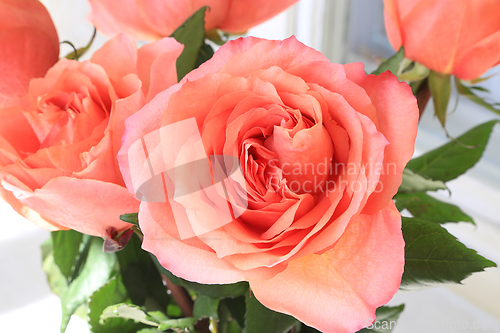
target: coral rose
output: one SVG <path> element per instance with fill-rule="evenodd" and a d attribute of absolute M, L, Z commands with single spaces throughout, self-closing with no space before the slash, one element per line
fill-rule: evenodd
<path fill-rule="evenodd" d="M 186 76 L 184 80 L 162 93 L 126 121 L 126 130 L 118 157 L 127 187 L 143 199 L 139 212 L 140 227 L 144 234 L 143 248 L 156 255 L 163 266 L 179 277 L 204 284 L 222 284 L 248 280 L 253 294 L 264 305 L 274 310 L 289 314 L 324 332 L 353 332 L 369 324 L 368 319 L 374 317 L 375 309 L 389 301 L 399 287 L 404 265 L 404 243 L 401 230 L 401 217 L 391 199 L 401 182 L 403 169 L 412 155 L 417 130 L 418 108 L 410 88 L 388 72 L 378 76 L 366 75 L 361 63 L 342 65 L 332 63 L 320 53 L 302 44 L 292 37 L 282 42 L 248 38 L 228 42 L 216 52 L 213 58 Z"/>
<path fill-rule="evenodd" d="M 121 32 L 137 40 L 153 40 L 165 36 L 169 36 L 193 14 L 203 6 L 209 6 L 205 18 L 205 29 L 209 30 L 217 28 L 230 33 L 241 33 L 271 18 L 299 0 L 276 0 L 272 1 L 264 0 L 127 0 L 123 1 L 105 0 L 89 0 L 91 7 L 90 20 L 104 35 L 113 36 Z"/>
<path fill-rule="evenodd" d="M 442 0 L 438 1 L 428 0 L 405 1 L 401 0 L 384 0 L 385 8 L 385 24 L 390 43 L 397 50 L 404 45 L 406 57 L 422 64 L 434 71 L 444 74 L 452 74 L 461 79 L 468 80 L 476 78 L 500 62 L 500 2 L 496 0 Z"/>
<path fill-rule="evenodd" d="M 122 34 L 108 42 L 92 56 L 90 61 L 79 62 L 62 58 L 41 78 L 31 80 L 27 97 L 29 103 L 0 109 L 0 168 L 1 194 L 18 212 L 39 225 L 50 230 L 70 228 L 88 234 L 105 237 L 111 227 L 120 232 L 131 225 L 120 221 L 118 215 L 138 211 L 139 202 L 126 190 L 115 156 L 120 148 L 125 119 L 138 110 L 158 92 L 177 82 L 175 62 L 184 47 L 172 38 L 166 38 L 145 46 L 138 51 L 135 44 Z M 160 68 L 163 75 L 157 75 Z"/>
<path fill-rule="evenodd" d="M 47 70 L 56 63 L 59 53 L 59 42 L 56 30 L 46 9 L 38 0 L 0 0 L 0 108 L 18 104 L 23 102 L 28 90 L 29 81 L 33 78 L 44 76 Z"/>

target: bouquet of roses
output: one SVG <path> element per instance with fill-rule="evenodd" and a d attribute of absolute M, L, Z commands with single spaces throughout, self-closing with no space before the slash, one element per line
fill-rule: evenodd
<path fill-rule="evenodd" d="M 453 80 L 459 93 L 498 114 L 498 106 L 479 97 L 476 85 L 483 73 L 500 62 L 500 5 L 495 1 L 413 1 L 384 0 L 386 25 L 390 42 L 399 51 L 368 75 L 362 63 L 336 64 L 292 36 L 285 40 L 268 40 L 250 37 L 234 39 L 229 35 L 243 32 L 284 10 L 297 0 L 264 1 L 226 0 L 199 1 L 177 0 L 90 0 L 92 24 L 110 39 L 86 61 L 78 61 L 91 44 L 59 59 L 59 38 L 48 12 L 38 0 L 0 0 L 0 196 L 24 217 L 53 234 L 43 246 L 44 266 L 51 287 L 61 300 L 63 333 L 72 314 L 83 307 L 91 332 L 245 332 L 249 333 L 302 332 L 377 332 L 399 317 L 405 306 L 385 307 L 398 290 L 460 282 L 471 274 L 497 265 L 461 243 L 441 225 L 450 222 L 475 222 L 458 207 L 441 201 L 427 193 L 448 188 L 445 183 L 463 174 L 480 159 L 496 121 L 485 123 L 412 160 L 419 119 L 431 96 L 436 114 L 444 128 Z M 150 40 L 139 48 L 137 40 Z"/>

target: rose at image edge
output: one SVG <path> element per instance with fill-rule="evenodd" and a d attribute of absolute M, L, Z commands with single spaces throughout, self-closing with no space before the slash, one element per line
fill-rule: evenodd
<path fill-rule="evenodd" d="M 470 80 L 478 77 L 486 72 L 490 68 L 500 63 L 500 2 L 493 0 L 476 1 L 470 0 L 442 0 L 438 1 L 426 0 L 409 1 L 395 0 L 384 0 L 385 10 L 385 25 L 388 37 L 394 49 L 398 50 L 403 45 L 405 49 L 405 56 L 410 59 L 416 61 L 437 72 L 445 74 L 452 74 L 461 79 Z"/>
<path fill-rule="evenodd" d="M 140 228 L 144 234 L 143 248 L 156 255 L 163 266 L 179 277 L 200 283 L 219 284 L 248 281 L 254 296 L 267 307 L 293 316 L 307 324 L 325 332 L 352 332 L 368 325 L 367 318 L 374 318 L 376 308 L 388 302 L 398 290 L 404 266 L 404 243 L 401 231 L 401 216 L 391 200 L 401 182 L 402 170 L 412 155 L 417 130 L 418 108 L 410 88 L 388 72 L 378 76 L 366 75 L 361 63 L 344 65 L 332 64 L 323 55 L 292 38 L 282 41 L 269 41 L 250 37 L 228 42 L 216 52 L 213 58 L 189 74 L 178 84 L 161 93 L 126 121 L 126 128 L 118 158 L 120 167 L 129 190 L 133 191 L 131 170 L 140 170 L 142 161 L 128 159 L 129 149 L 134 142 L 162 127 L 192 118 L 196 120 L 207 156 L 230 153 L 240 159 L 249 197 L 248 208 L 238 219 L 204 234 L 182 239 L 172 207 L 176 202 L 142 202 L 139 211 Z M 348 183 L 322 193 L 291 192 L 284 177 L 259 189 L 258 171 L 247 168 L 246 162 L 264 156 L 275 156 L 276 161 L 260 168 L 270 168 L 279 176 L 279 159 L 299 155 L 300 148 L 318 145 L 332 148 L 334 161 L 352 165 L 363 164 L 368 168 L 356 168 L 356 174 L 333 175 L 339 184 L 343 179 Z M 392 167 L 392 173 L 379 174 L 370 167 L 370 162 Z M 151 160 L 163 150 L 160 142 L 154 147 L 148 147 Z M 282 143 L 279 157 L 275 151 L 278 135 Z M 348 184 L 361 183 L 361 191 L 351 190 Z M 201 203 L 193 195 L 192 208 Z M 268 144 L 273 136 L 274 144 Z"/>
<path fill-rule="evenodd" d="M 37 0 L 0 0 L 0 108 L 20 104 L 26 101 L 25 97 L 28 91 L 29 81 L 33 78 L 44 76 L 47 70 L 56 63 L 59 53 L 59 41 L 55 27 L 45 7 Z"/>
<path fill-rule="evenodd" d="M 299 0 L 277 0 L 273 1 L 263 0 L 127 0 L 123 1 L 105 0 L 89 0 L 91 10 L 88 19 L 99 31 L 108 36 L 112 36 L 122 32 L 136 40 L 152 40 L 169 36 L 193 14 L 204 5 L 208 7 L 205 18 L 205 31 L 217 28 L 230 33 L 242 33 L 282 12 Z"/>
<path fill-rule="evenodd" d="M 116 155 L 120 147 L 125 119 L 138 110 L 157 93 L 177 82 L 176 60 L 184 47 L 172 38 L 165 38 L 137 49 L 135 43 L 123 35 L 118 35 L 94 53 L 90 61 L 79 62 L 63 58 L 47 71 L 45 77 L 31 79 L 26 99 L 29 103 L 0 109 L 0 181 L 2 186 L 0 194 L 15 210 L 41 227 L 51 230 L 66 229 L 70 228 L 91 235 L 106 237 L 110 226 L 121 232 L 132 225 L 119 220 L 119 215 L 138 211 L 139 203 L 125 187 L 117 164 Z"/>

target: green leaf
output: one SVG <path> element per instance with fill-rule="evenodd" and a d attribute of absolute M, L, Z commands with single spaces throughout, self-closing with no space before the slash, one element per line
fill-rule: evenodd
<path fill-rule="evenodd" d="M 131 319 L 135 321 L 140 322 L 147 325 L 152 326 L 158 327 L 159 323 L 151 319 L 155 319 L 149 316 L 139 307 L 135 305 L 122 303 L 109 306 L 104 310 L 100 317 L 101 322 L 105 322 L 109 318 L 118 318 Z"/>
<path fill-rule="evenodd" d="M 220 299 L 217 299 L 202 295 L 198 295 L 194 303 L 193 316 L 198 320 L 204 318 L 212 318 L 216 320 L 220 320 L 219 319 L 217 311 L 219 304 Z"/>
<path fill-rule="evenodd" d="M 207 7 L 202 7 L 189 18 L 178 28 L 174 32 L 171 36 L 175 38 L 180 43 L 184 45 L 184 49 L 176 62 L 178 81 L 179 81 L 188 73 L 196 67 L 197 60 L 202 46 L 204 43 L 204 37 L 205 33 L 204 28 L 204 18 Z"/>
<path fill-rule="evenodd" d="M 71 316 L 78 307 L 85 302 L 92 294 L 106 283 L 109 279 L 116 263 L 116 257 L 112 254 L 102 253 L 103 240 L 96 237 L 92 237 L 87 259 L 78 277 L 71 283 L 66 291 L 61 296 L 62 315 L 61 332 L 64 332 L 66 328 Z"/>
<path fill-rule="evenodd" d="M 402 183 L 399 188 L 397 193 L 410 193 L 430 191 L 435 191 L 441 189 L 447 189 L 445 183 L 441 181 L 437 181 L 425 178 L 409 169 L 405 168 L 403 171 L 403 178 Z"/>
<path fill-rule="evenodd" d="M 86 46 L 78 49 L 68 54 L 65 58 L 73 60 L 79 60 L 79 58 L 85 54 L 91 46 L 96 36 L 96 30 L 94 27 L 94 31 L 90 41 L 89 42 Z M 75 47 L 71 43 L 67 41 L 63 41 L 62 43 L 66 43 L 70 44 L 74 49 Z"/>
<path fill-rule="evenodd" d="M 232 318 L 233 319 L 238 323 L 239 327 L 244 328 L 245 324 L 246 304 L 244 295 L 239 297 L 235 298 L 228 298 L 221 300 L 223 301 L 221 302 L 226 304 L 228 308 Z"/>
<path fill-rule="evenodd" d="M 468 222 L 475 224 L 471 217 L 462 212 L 460 208 L 454 205 L 440 201 L 424 193 L 419 193 L 409 194 L 399 193 L 395 196 L 397 209 L 401 211 L 406 208 L 410 211 L 413 216 L 437 223 L 460 222 Z"/>
<path fill-rule="evenodd" d="M 158 333 L 158 329 L 154 328 L 144 328 L 137 332 L 138 333 Z"/>
<path fill-rule="evenodd" d="M 51 252 L 45 256 L 42 267 L 47 277 L 48 283 L 52 291 L 59 297 L 64 294 L 68 287 L 67 279 L 61 272 L 58 265 L 56 263 L 52 252 Z"/>
<path fill-rule="evenodd" d="M 217 324 L 219 333 L 241 333 L 243 328 L 245 324 L 244 322 L 244 318 L 246 310 L 245 297 L 241 296 L 235 299 L 226 298 L 220 301 L 218 311 L 219 320 Z M 243 310 L 243 314 L 241 318 L 242 319 L 241 324 L 237 318 L 234 318 L 230 308 L 225 301 L 228 300 L 237 300 L 242 299 Z"/>
<path fill-rule="evenodd" d="M 475 127 L 454 140 L 419 157 L 412 159 L 407 165 L 408 168 L 425 177 L 435 180 L 440 180 L 446 182 L 459 176 L 473 166 L 479 160 L 483 153 L 491 133 L 493 126 L 499 121 L 493 120 Z"/>
<path fill-rule="evenodd" d="M 74 267 L 76 263 L 80 253 L 80 245 L 83 238 L 83 234 L 73 230 L 63 230 L 61 231 L 55 231 L 51 233 L 55 263 L 58 265 L 61 272 L 66 278 L 70 278 Z"/>
<path fill-rule="evenodd" d="M 206 31 L 205 36 L 205 37 L 213 42 L 218 45 L 223 45 L 227 42 L 229 38 L 229 34 L 224 33 L 221 31 L 217 29 L 214 29 Z"/>
<path fill-rule="evenodd" d="M 210 59 L 211 59 L 214 54 L 214 52 L 211 46 L 205 43 L 201 46 L 196 62 L 195 67 L 196 68 L 197 68 L 202 64 Z"/>
<path fill-rule="evenodd" d="M 177 332 L 181 332 L 187 330 L 191 332 L 194 331 L 194 324 L 196 321 L 196 319 L 191 317 L 187 317 L 189 318 L 171 319 L 161 322 L 158 328 L 159 331 L 163 331 L 169 329 L 171 329 Z"/>
<path fill-rule="evenodd" d="M 463 84 L 461 80 L 456 79 L 455 82 L 458 93 L 462 95 L 477 104 L 483 107 L 496 114 L 496 115 L 500 115 L 500 108 L 497 107 L 493 104 L 491 104 L 487 102 L 483 99 L 475 94 L 472 90 L 472 89 L 481 90 L 480 87 L 468 87 Z"/>
<path fill-rule="evenodd" d="M 89 310 L 89 324 L 90 328 L 93 333 L 131 333 L 136 332 L 145 326 L 141 324 L 119 318 L 110 318 L 100 323 L 100 317 L 103 312 L 108 306 L 119 303 L 126 302 L 128 298 L 127 292 L 121 280 L 121 276 L 119 275 L 110 280 L 110 281 L 98 290 L 90 297 L 88 306 Z"/>
<path fill-rule="evenodd" d="M 458 283 L 473 273 L 481 271 L 488 267 L 496 267 L 495 263 L 482 257 L 474 250 L 468 248 L 458 240 L 440 225 L 434 222 L 416 218 L 403 218 L 402 230 L 405 243 L 405 267 L 401 285 L 401 289 L 411 289 L 416 285 L 425 286 L 429 286 L 440 283 Z"/>
<path fill-rule="evenodd" d="M 141 248 L 141 242 L 137 235 L 133 235 L 127 245 L 120 251 L 116 253 L 118 260 L 123 281 L 129 296 L 134 304 L 141 306 L 145 305 L 148 311 L 160 310 L 165 311 L 169 303 L 169 297 L 157 268 L 150 255 Z"/>
<path fill-rule="evenodd" d="M 287 315 L 270 310 L 261 304 L 254 296 L 247 292 L 246 299 L 246 304 L 247 308 L 246 315 L 246 333 L 285 333 L 298 323 L 297 319 Z"/>
<path fill-rule="evenodd" d="M 138 213 L 130 213 L 128 214 L 124 214 L 120 215 L 120 220 L 139 226 L 139 224 Z"/>
<path fill-rule="evenodd" d="M 160 272 L 164 275 L 174 284 L 182 286 L 195 292 L 202 295 L 208 296 L 214 298 L 220 298 L 237 297 L 243 295 L 247 292 L 248 288 L 248 282 L 241 282 L 230 284 L 201 284 L 193 282 L 187 281 L 177 277 L 167 270 L 161 266 L 156 257 L 151 255 L 152 258 Z"/>
<path fill-rule="evenodd" d="M 357 333 L 391 333 L 396 326 L 400 315 L 403 311 L 405 307 L 403 303 L 402 305 L 395 307 L 391 307 L 385 306 L 379 307 L 376 311 L 376 320 L 368 326 L 368 327 L 361 330 Z M 370 322 L 373 320 L 369 318 L 368 321 Z"/>
<path fill-rule="evenodd" d="M 400 80 L 412 82 L 416 81 L 420 81 L 428 77 L 430 73 L 430 71 L 428 68 L 421 64 L 416 62 L 413 62 L 413 64 L 409 70 L 406 70 L 398 75 L 398 79 Z"/>
<path fill-rule="evenodd" d="M 401 47 L 398 52 L 385 61 L 381 63 L 377 69 L 373 72 L 371 74 L 379 75 L 384 72 L 388 70 L 392 72 L 395 75 L 399 74 L 398 73 L 399 66 L 401 62 L 404 58 L 404 49 L 405 48 Z"/>
<path fill-rule="evenodd" d="M 442 126 L 445 127 L 448 105 L 451 93 L 451 76 L 442 74 L 432 71 L 431 71 L 428 77 L 428 82 L 432 97 L 434 106 L 435 114 L 438 118 Z"/>

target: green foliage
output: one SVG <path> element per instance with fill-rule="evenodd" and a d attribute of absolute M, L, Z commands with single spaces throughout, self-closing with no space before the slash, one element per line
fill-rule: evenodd
<path fill-rule="evenodd" d="M 101 316 L 101 321 L 105 322 L 111 318 L 118 318 L 131 320 L 151 326 L 157 327 L 156 332 L 170 329 L 177 332 L 188 331 L 192 332 L 194 329 L 195 318 L 189 317 L 190 318 L 170 319 L 165 316 L 159 316 L 158 312 L 147 313 L 141 308 L 135 305 L 122 303 L 109 306 L 103 312 Z M 150 329 L 144 329 L 140 331 L 149 332 Z"/>
<path fill-rule="evenodd" d="M 217 309 L 218 310 L 220 299 L 216 298 L 212 298 L 204 295 L 199 295 L 195 300 L 194 304 L 193 315 L 197 320 L 204 318 L 212 318 L 216 320 L 219 320 Z"/>
<path fill-rule="evenodd" d="M 245 319 L 246 333 L 285 333 L 287 332 L 298 323 L 297 319 L 287 315 L 270 310 L 261 304 L 254 296 L 247 292 L 246 299 L 246 315 Z"/>
<path fill-rule="evenodd" d="M 80 233 L 73 230 L 63 230 L 61 231 L 56 231 L 51 233 L 53 250 L 54 259 L 61 272 L 68 280 L 72 280 L 72 273 L 78 270 L 79 267 L 74 268 L 82 252 L 80 248 L 83 238 L 83 234 Z"/>
<path fill-rule="evenodd" d="M 379 307 L 376 311 L 376 319 L 374 323 L 363 329 L 357 333 L 388 333 L 392 332 L 395 327 L 400 315 L 404 309 L 404 304 L 401 305 L 396 307 L 391 307 L 385 306 Z"/>
<path fill-rule="evenodd" d="M 59 268 L 55 262 L 54 256 L 52 250 L 51 241 L 50 243 L 50 251 L 44 255 L 42 267 L 46 274 L 48 283 L 51 289 L 56 295 L 60 297 L 66 290 L 68 286 L 67 278 L 62 274 Z"/>
<path fill-rule="evenodd" d="M 404 57 L 404 49 L 405 48 L 401 47 L 398 52 L 385 61 L 381 63 L 377 69 L 370 74 L 372 74 L 379 75 L 384 72 L 388 70 L 392 72 L 395 75 L 397 75 L 400 64 L 403 61 Z"/>
<path fill-rule="evenodd" d="M 64 332 L 66 328 L 71 316 L 80 305 L 86 302 L 89 297 L 97 290 L 103 286 L 110 278 L 114 269 L 116 262 L 116 257 L 112 254 L 104 253 L 102 250 L 103 240 L 99 238 L 93 237 L 90 242 L 88 256 L 79 275 L 71 282 L 63 294 L 60 295 L 61 299 L 62 315 L 61 332 Z"/>
<path fill-rule="evenodd" d="M 416 82 L 421 81 L 428 77 L 430 73 L 430 70 L 426 67 L 416 62 L 412 62 L 411 65 L 402 72 L 398 74 L 398 79 L 404 81 L 412 82 Z"/>
<path fill-rule="evenodd" d="M 462 81 L 458 79 L 455 79 L 455 83 L 458 93 L 463 96 L 467 98 L 477 104 L 483 107 L 496 114 L 496 115 L 500 115 L 500 103 L 489 103 L 485 101 L 485 100 L 474 93 L 474 90 L 483 91 L 484 89 L 480 87 L 474 86 L 468 86 L 464 85 Z"/>
<path fill-rule="evenodd" d="M 74 48 L 74 51 L 68 54 L 65 58 L 73 60 L 79 60 L 79 58 L 85 54 L 91 46 L 96 36 L 96 30 L 94 27 L 94 31 L 90 41 L 89 42 L 86 46 L 78 49 L 75 48 L 72 43 L 71 43 L 67 41 L 60 42 L 62 43 L 66 43 L 70 45 Z"/>
<path fill-rule="evenodd" d="M 110 318 L 118 318 L 131 319 L 138 322 L 151 326 L 159 327 L 159 323 L 153 318 L 149 316 L 138 306 L 124 303 L 120 303 L 122 304 L 117 304 L 106 307 L 100 316 L 100 320 L 103 322 Z"/>
<path fill-rule="evenodd" d="M 222 303 L 226 304 L 228 308 L 231 315 L 231 318 L 235 320 L 238 324 L 240 328 L 244 328 L 245 326 L 246 304 L 245 296 L 239 296 L 241 297 L 233 298 L 227 298 L 223 300 L 222 299 Z"/>
<path fill-rule="evenodd" d="M 177 285 L 182 286 L 195 292 L 199 294 L 215 298 L 219 298 L 236 297 L 243 295 L 247 292 L 248 288 L 248 282 L 241 282 L 230 284 L 201 284 L 193 282 L 187 281 L 177 277 L 167 270 L 161 266 L 157 259 L 152 254 L 151 256 L 153 260 L 162 274 L 166 276 L 171 282 Z"/>
<path fill-rule="evenodd" d="M 199 53 L 194 68 L 197 68 L 202 64 L 208 60 L 211 59 L 214 54 L 214 52 L 212 48 L 209 44 L 204 43 L 201 47 L 199 51 Z"/>
<path fill-rule="evenodd" d="M 457 206 L 443 202 L 424 193 L 414 193 L 410 194 L 398 193 L 395 197 L 398 210 L 408 209 L 413 216 L 437 223 L 458 222 L 469 222 L 475 224 L 472 218 L 461 211 Z"/>
<path fill-rule="evenodd" d="M 184 45 L 184 50 L 177 60 L 176 64 L 178 80 L 179 81 L 188 73 L 196 67 L 201 49 L 204 44 L 205 33 L 204 26 L 204 18 L 207 7 L 202 7 L 196 12 L 178 28 L 174 32 L 171 36 L 175 38 L 180 43 Z M 203 52 L 207 52 L 206 48 L 204 48 Z"/>
<path fill-rule="evenodd" d="M 439 120 L 442 126 L 445 127 L 448 105 L 451 93 L 451 76 L 442 74 L 432 71 L 431 72 L 428 77 L 428 82 L 430 91 L 432 95 L 435 113 Z"/>
<path fill-rule="evenodd" d="M 133 224 L 137 226 L 139 225 L 138 213 L 131 213 L 127 214 L 124 214 L 120 215 L 120 219 L 125 222 L 127 222 Z"/>
<path fill-rule="evenodd" d="M 145 326 L 141 324 L 121 318 L 110 318 L 100 322 L 101 313 L 111 304 L 126 302 L 128 302 L 128 297 L 126 289 L 121 280 L 121 276 L 119 275 L 111 279 L 107 284 L 106 284 L 94 293 L 89 299 L 88 307 L 89 309 L 89 325 L 92 333 L 134 333 Z"/>
<path fill-rule="evenodd" d="M 196 321 L 195 318 L 189 317 L 187 318 L 171 319 L 164 321 L 160 322 L 160 324 L 158 328 L 159 331 L 164 331 L 169 329 L 173 330 L 177 332 L 186 332 L 186 330 L 190 332 L 194 332 L 194 325 Z"/>
<path fill-rule="evenodd" d="M 493 128 L 498 121 L 494 120 L 482 124 L 475 127 L 454 140 L 419 157 L 413 159 L 407 164 L 407 168 L 427 178 L 434 180 L 439 180 L 445 182 L 453 179 L 459 176 L 477 163 L 483 153 Z"/>
<path fill-rule="evenodd" d="M 435 191 L 441 189 L 447 189 L 447 188 L 444 182 L 425 178 L 409 169 L 405 168 L 403 171 L 403 178 L 402 183 L 398 189 L 398 193 L 410 193 L 430 191 Z"/>
<path fill-rule="evenodd" d="M 440 225 L 434 222 L 416 218 L 403 218 L 402 230 L 405 243 L 405 267 L 401 285 L 401 289 L 412 289 L 415 285 L 428 286 L 440 283 L 459 283 L 472 273 L 482 271 L 488 267 L 496 267 L 495 263 L 482 257 L 475 251 L 466 247 L 445 229 Z"/>
<path fill-rule="evenodd" d="M 133 303 L 140 306 L 146 306 L 148 310 L 152 311 L 157 310 L 165 311 L 169 303 L 169 297 L 167 293 L 161 277 L 150 255 L 141 248 L 141 242 L 137 235 L 133 235 L 126 247 L 115 254 L 118 260 L 123 283 L 126 288 L 128 294 Z"/>

